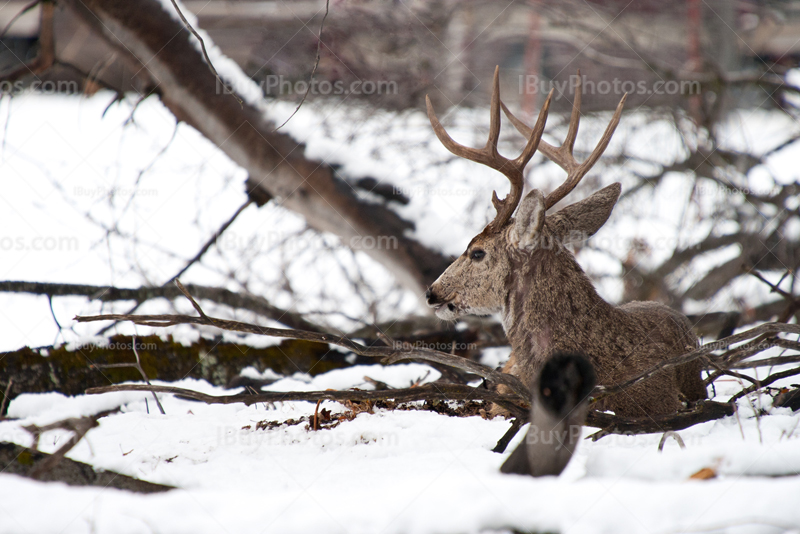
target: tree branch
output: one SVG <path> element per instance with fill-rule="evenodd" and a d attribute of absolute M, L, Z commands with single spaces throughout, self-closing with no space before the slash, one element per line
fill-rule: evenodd
<path fill-rule="evenodd" d="M 315 402 L 326 400 L 341 402 L 348 401 L 359 402 L 363 401 L 394 400 L 398 402 L 408 402 L 422 400 L 484 400 L 498 404 L 509 410 L 516 417 L 527 418 L 529 406 L 514 396 L 504 396 L 490 390 L 462 385 L 437 383 L 412 388 L 371 391 L 351 390 L 344 391 L 278 392 L 263 392 L 255 394 L 244 393 L 233 395 L 214 396 L 179 387 L 124 384 L 86 389 L 86 394 L 90 395 L 124 391 L 136 391 L 174 394 L 181 398 L 194 400 L 210 404 L 227 404 L 242 403 L 248 406 L 259 403 L 298 401 Z"/>
<path fill-rule="evenodd" d="M 172 284 L 165 286 L 145 286 L 137 288 L 119 288 L 112 286 L 98 286 L 83 284 L 67 284 L 20 281 L 0 281 L 0 292 L 28 293 L 53 297 L 58 296 L 84 296 L 91 299 L 106 302 L 130 300 L 141 303 L 154 298 L 176 299 L 183 296 L 180 290 Z M 237 293 L 221 288 L 189 284 L 185 287 L 198 298 L 235 308 L 246 309 L 292 328 L 317 332 L 325 332 L 324 328 L 305 319 L 298 313 L 275 307 L 262 297 L 245 293 Z"/>
<path fill-rule="evenodd" d="M 107 314 L 94 316 L 77 316 L 73 319 L 79 322 L 112 321 L 121 320 L 144 326 L 163 327 L 185 324 L 190 324 L 214 326 L 224 330 L 242 332 L 288 339 L 297 339 L 335 345 L 344 348 L 362 356 L 382 359 L 384 363 L 393 363 L 403 360 L 431 361 L 444 364 L 482 377 L 496 384 L 503 384 L 507 386 L 525 402 L 529 402 L 530 391 L 514 376 L 496 371 L 480 364 L 460 357 L 438 351 L 417 347 L 403 349 L 377 346 L 367 347 L 342 335 L 329 334 L 293 329 L 278 329 L 247 323 L 209 317 L 210 323 L 205 318 L 182 315 L 127 315 Z"/>

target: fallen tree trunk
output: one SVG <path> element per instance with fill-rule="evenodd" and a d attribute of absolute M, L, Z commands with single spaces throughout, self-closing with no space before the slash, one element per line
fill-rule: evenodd
<path fill-rule="evenodd" d="M 57 465 L 35 477 L 31 476 L 40 466 L 51 459 L 53 455 L 29 449 L 13 443 L 0 442 L 0 473 L 11 474 L 49 482 L 61 482 L 71 486 L 90 486 L 102 488 L 108 487 L 141 493 L 164 492 L 175 488 L 168 486 L 144 481 L 111 471 L 96 471 L 91 465 L 66 458 L 61 458 Z"/>
<path fill-rule="evenodd" d="M 118 54 L 137 75 L 143 96 L 154 92 L 178 119 L 194 127 L 249 173 L 247 188 L 258 204 L 266 198 L 277 198 L 281 205 L 300 214 L 313 229 L 338 235 L 346 246 L 369 242 L 366 237 L 388 246 L 363 247 L 364 251 L 389 269 L 403 285 L 421 294 L 449 264 L 448 259 L 403 234 L 414 226 L 386 207 L 360 200 L 349 185 L 336 177 L 327 163 L 305 159 L 305 147 L 288 136 L 274 131 L 275 125 L 266 119 L 262 110 L 228 91 L 217 80 L 192 42 L 194 38 L 157 0 L 66 0 L 62 3 L 69 8 Z"/>
<path fill-rule="evenodd" d="M 149 378 L 165 381 L 176 381 L 187 377 L 205 380 L 217 386 L 226 386 L 246 367 L 251 366 L 260 371 L 271 369 L 280 374 L 289 375 L 299 372 L 315 375 L 356 364 L 373 361 L 330 348 L 327 344 L 298 340 L 286 340 L 277 345 L 264 348 L 258 348 L 215 340 L 201 339 L 191 345 L 186 346 L 171 339 L 164 340 L 157 336 L 136 337 L 136 347 L 143 369 Z M 129 381 L 138 381 L 143 378 L 134 367 L 103 368 L 104 365 L 129 364 L 137 361 L 132 349 L 133 338 L 127 336 L 112 336 L 107 345 L 82 345 L 71 351 L 64 347 L 41 349 L 23 348 L 14 352 L 0 353 L 0 386 L 4 389 L 9 380 L 14 380 L 8 396 L 12 399 L 22 393 L 48 392 L 53 391 L 71 395 L 83 394 L 87 387 L 98 387 Z"/>

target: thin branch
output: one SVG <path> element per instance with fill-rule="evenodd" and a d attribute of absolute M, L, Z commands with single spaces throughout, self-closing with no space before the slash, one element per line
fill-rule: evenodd
<path fill-rule="evenodd" d="M 510 427 L 497 443 L 491 452 L 501 453 L 505 452 L 506 448 L 510 442 L 516 435 L 524 424 L 528 422 L 527 416 L 523 418 L 514 418 Z"/>
<path fill-rule="evenodd" d="M 197 31 L 192 26 L 187 20 L 178 6 L 176 0 L 171 0 L 174 7 L 185 27 L 197 38 L 200 43 L 203 55 L 209 69 L 219 82 L 227 89 L 229 88 L 219 75 L 213 65 L 208 55 L 204 41 Z M 239 104 L 243 106 L 243 101 L 232 91 L 228 91 L 238 102 Z"/>
<path fill-rule="evenodd" d="M 82 296 L 103 302 L 130 300 L 141 303 L 154 298 L 175 299 L 183 295 L 173 283 L 166 286 L 145 286 L 137 288 L 120 288 L 112 286 L 98 286 L 83 284 L 66 284 L 22 281 L 0 281 L 0 292 L 26 293 L 52 296 Z M 300 314 L 276 307 L 262 297 L 244 293 L 237 293 L 221 288 L 188 284 L 185 287 L 198 298 L 234 308 L 246 309 L 292 328 L 320 332 L 326 332 L 324 328 L 303 318 Z"/>
<path fill-rule="evenodd" d="M 773 374 L 762 380 L 759 380 L 756 384 L 744 389 L 732 397 L 729 402 L 734 402 L 739 399 L 752 392 L 767 386 L 781 379 L 793 376 L 800 375 L 800 367 L 796 367 L 785 371 Z"/>
<path fill-rule="evenodd" d="M 214 321 L 208 317 L 199 305 L 178 279 L 174 279 L 175 284 L 184 295 L 190 302 L 194 308 L 206 322 L 211 325 L 214 325 Z"/>
<path fill-rule="evenodd" d="M 663 361 L 646 371 L 622 383 L 612 386 L 596 386 L 594 397 L 596 401 L 613 394 L 617 393 L 649 378 L 661 370 L 687 363 L 709 355 L 714 351 L 727 347 L 733 344 L 742 342 L 764 334 L 773 334 L 783 332 L 787 333 L 800 334 L 800 325 L 781 323 L 765 323 L 749 330 L 707 344 L 695 350 L 680 356 Z"/>
<path fill-rule="evenodd" d="M 280 125 L 275 128 L 272 132 L 276 132 L 288 123 L 300 109 L 307 97 L 311 88 L 314 76 L 318 67 L 320 60 L 320 52 L 322 40 L 321 41 L 322 32 L 324 28 L 324 24 L 329 12 L 329 6 L 330 0 L 326 0 L 325 13 L 322 19 L 319 32 L 317 46 L 315 62 L 312 70 L 307 88 L 300 102 L 290 116 Z"/>
<path fill-rule="evenodd" d="M 36 425 L 30 425 L 22 427 L 32 435 L 33 440 L 31 448 L 37 451 L 41 434 L 48 431 L 59 429 L 66 430 L 74 433 L 69 440 L 45 460 L 36 466 L 28 475 L 32 478 L 37 478 L 51 470 L 64 458 L 65 454 L 75 446 L 85 435 L 89 430 L 98 426 L 98 419 L 119 411 L 119 407 L 111 410 L 107 410 L 91 416 L 76 418 L 70 418 L 66 419 L 40 427 Z"/>
<path fill-rule="evenodd" d="M 0 33 L 0 38 L 4 37 L 6 33 L 16 21 L 26 13 L 38 5 L 42 0 L 34 0 L 22 8 L 19 12 L 15 14 L 9 22 L 3 29 Z"/>
<path fill-rule="evenodd" d="M 7 405 L 10 397 L 11 390 L 13 383 L 13 379 L 10 377 L 4 393 L 2 402 L 0 404 L 0 419 L 5 418 L 6 410 Z"/>
<path fill-rule="evenodd" d="M 174 394 L 180 398 L 198 401 L 208 404 L 231 404 L 242 403 L 249 406 L 253 404 L 296 401 L 303 401 L 315 403 L 321 400 L 328 400 L 340 402 L 349 401 L 355 402 L 385 400 L 394 400 L 398 402 L 409 402 L 423 400 L 483 400 L 499 404 L 518 417 L 526 418 L 529 407 L 521 405 L 520 400 L 513 396 L 505 396 L 490 390 L 455 384 L 434 384 L 410 388 L 372 391 L 353 390 L 341 391 L 319 391 L 263 392 L 256 394 L 243 393 L 232 395 L 214 396 L 183 388 L 168 386 L 152 386 L 132 384 L 122 384 L 86 389 L 85 394 L 90 395 L 124 391 L 152 391 Z"/>
<path fill-rule="evenodd" d="M 662 433 L 668 431 L 676 431 L 684 429 L 699 423 L 710 421 L 733 415 L 735 406 L 732 402 L 722 403 L 711 401 L 701 401 L 688 410 L 681 411 L 675 414 L 630 418 L 623 418 L 607 413 L 594 410 L 589 412 L 587 416 L 586 425 L 602 429 L 588 437 L 595 441 L 607 435 L 614 434 Z"/>
<path fill-rule="evenodd" d="M 494 383 L 506 385 L 527 403 L 531 393 L 517 378 L 463 358 L 445 353 L 421 347 L 412 347 L 404 350 L 393 347 L 383 347 L 379 346 L 367 347 L 342 335 L 330 334 L 300 330 L 271 328 L 254 324 L 209 317 L 212 323 L 207 322 L 204 318 L 184 315 L 132 315 L 106 314 L 93 316 L 77 316 L 73 319 L 79 322 L 114 321 L 130 321 L 137 325 L 157 327 L 164 327 L 185 324 L 210 325 L 226 330 L 283 338 L 296 339 L 336 345 L 362 356 L 382 359 L 384 364 L 410 359 L 442 363 L 482 377 Z"/>
<path fill-rule="evenodd" d="M 202 258 L 209 249 L 216 243 L 219 238 L 245 209 L 253 202 L 249 199 L 247 199 L 228 220 L 223 223 L 220 227 L 203 246 L 192 259 L 190 259 L 184 267 L 163 285 L 167 285 L 176 280 L 188 270 L 193 265 Z"/>
<path fill-rule="evenodd" d="M 161 286 L 163 287 L 168 286 L 202 258 L 205 254 L 217 241 L 222 234 L 250 204 L 253 201 L 249 199 L 227 220 L 221 226 L 203 246 L 194 257 L 189 260 L 181 270 Z M 112 323 L 99 331 L 96 335 L 99 336 L 115 326 L 118 323 Z M 125 313 L 131 314 L 135 312 L 143 302 L 138 302 Z M 177 133 L 178 123 L 173 132 L 173 140 Z M 314 326 L 311 330 L 317 330 L 319 327 Z M 288 326 L 295 327 L 295 325 L 284 323 Z M 137 177 L 137 183 L 140 178 L 142 173 Z M 281 317 L 285 314 L 289 312 L 282 312 Z M 125 209 L 130 205 L 130 200 Z M 167 148 L 165 147 L 161 153 Z"/>
<path fill-rule="evenodd" d="M 141 361 L 136 347 L 136 338 L 137 337 L 133 336 L 131 345 L 136 359 L 136 367 L 139 371 L 148 386 L 152 386 L 145 372 L 141 365 Z M 154 398 L 160 411 L 162 415 L 166 415 L 166 412 L 161 404 L 156 392 L 151 390 Z"/>

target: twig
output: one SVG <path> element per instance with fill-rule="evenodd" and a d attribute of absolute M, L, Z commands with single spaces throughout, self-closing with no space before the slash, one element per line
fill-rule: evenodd
<path fill-rule="evenodd" d="M 103 302 L 130 300 L 141 303 L 154 298 L 174 299 L 182 296 L 180 290 L 172 283 L 166 286 L 144 286 L 136 288 L 122 288 L 111 286 L 99 286 L 83 284 L 68 284 L 21 281 L 0 281 L 0 292 L 10 292 L 52 296 L 82 296 Z M 303 318 L 300 314 L 276 307 L 262 297 L 246 293 L 236 293 L 223 288 L 186 284 L 185 288 L 198 298 L 231 307 L 245 309 L 290 327 L 308 331 L 325 332 L 324 328 Z"/>
<path fill-rule="evenodd" d="M 179 289 L 186 297 L 190 302 L 194 308 L 207 323 L 211 325 L 215 325 L 213 320 L 207 316 L 199 305 L 178 279 L 175 279 L 174 282 Z"/>
<path fill-rule="evenodd" d="M 36 466 L 28 475 L 32 478 L 37 478 L 54 468 L 63 458 L 85 435 L 89 430 L 99 425 L 98 419 L 119 411 L 119 407 L 111 410 L 107 410 L 91 416 L 76 418 L 70 418 L 40 427 L 36 425 L 32 425 L 24 426 L 23 429 L 30 433 L 33 439 L 31 448 L 37 451 L 41 434 L 51 430 L 61 429 L 73 432 L 71 438 L 54 453 L 45 460 Z"/>
<path fill-rule="evenodd" d="M 457 368 L 482 377 L 496 384 L 505 384 L 526 403 L 530 397 L 530 391 L 515 377 L 495 370 L 464 358 L 421 347 L 413 347 L 408 350 L 401 350 L 394 347 L 367 347 L 342 335 L 329 334 L 291 329 L 280 329 L 241 322 L 209 317 L 210 323 L 205 318 L 183 315 L 130 315 L 107 314 L 92 316 L 77 316 L 73 319 L 79 322 L 112 321 L 130 321 L 141 326 L 164 327 L 185 324 L 212 325 L 221 329 L 275 337 L 311 341 L 339 346 L 365 357 L 382 358 L 382 363 L 388 364 L 403 360 L 414 359 L 424 361 L 431 361 Z"/>
<path fill-rule="evenodd" d="M 186 28 L 197 38 L 201 45 L 202 52 L 209 69 L 213 73 L 216 78 L 226 89 L 230 89 L 228 85 L 221 78 L 214 67 L 208 55 L 204 41 L 197 31 L 189 23 L 178 6 L 176 0 L 171 0 L 174 7 Z M 243 101 L 231 89 L 230 93 L 237 101 L 243 107 Z"/>
<path fill-rule="evenodd" d="M 141 365 L 140 357 L 136 348 L 136 336 L 132 336 L 132 347 L 134 354 L 136 358 L 136 367 L 144 379 L 148 386 L 152 386 L 145 372 Z M 162 415 L 166 415 L 164 408 L 161 404 L 156 392 L 151 390 L 153 396 Z"/>
<path fill-rule="evenodd" d="M 105 369 L 112 368 L 134 368 L 138 370 L 143 379 L 147 384 L 148 386 L 152 386 L 142 366 L 136 347 L 136 336 L 132 336 L 132 340 L 131 342 L 136 361 L 135 363 L 98 364 L 92 364 L 93 367 Z M 150 389 L 162 415 L 166 415 L 165 411 L 158 398 L 154 390 Z"/>
<path fill-rule="evenodd" d="M 668 437 L 673 437 L 678 444 L 681 449 L 685 449 L 686 447 L 684 442 L 681 436 L 677 432 L 673 431 L 666 431 L 662 436 L 659 442 L 658 449 L 659 452 L 663 452 L 664 445 Z"/>
<path fill-rule="evenodd" d="M 778 287 L 779 286 L 770 282 L 765 278 L 759 272 L 754 269 L 750 268 L 745 268 L 745 271 L 755 277 L 762 282 L 771 288 L 771 292 L 779 294 L 790 301 L 794 301 L 796 298 L 795 296 Z"/>
<path fill-rule="evenodd" d="M 499 453 L 503 453 L 512 439 L 513 439 L 523 425 L 527 422 L 527 418 L 514 418 L 510 427 L 507 431 L 500 439 L 492 450 L 492 452 Z"/>
<path fill-rule="evenodd" d="M 6 33 L 16 21 L 26 13 L 38 5 L 42 0 L 34 0 L 22 8 L 19 12 L 15 14 L 9 22 L 3 29 L 0 33 L 0 38 L 4 37 Z"/>
<path fill-rule="evenodd" d="M 329 12 L 329 6 L 330 0 L 326 0 L 325 13 L 321 22 L 318 38 L 315 62 L 309 80 L 308 86 L 300 102 L 290 116 L 280 125 L 273 130 L 274 133 L 286 125 L 300 109 L 307 97 L 311 88 L 314 76 L 318 67 L 320 60 L 321 37 L 324 26 L 324 24 Z"/>
<path fill-rule="evenodd" d="M 770 385 L 778 380 L 789 377 L 799 375 L 800 373 L 800 367 L 796 367 L 785 371 L 773 374 L 762 380 L 759 380 L 756 384 L 744 389 L 732 397 L 729 401 L 731 403 L 754 391 Z"/>
<path fill-rule="evenodd" d="M 0 419 L 4 418 L 6 413 L 6 409 L 9 399 L 9 395 L 10 395 L 13 382 L 13 378 L 9 378 L 9 380 L 4 393 L 2 402 L 0 404 Z"/>
<path fill-rule="evenodd" d="M 634 434 L 673 431 L 681 430 L 702 422 L 710 421 L 733 415 L 735 408 L 734 402 L 722 403 L 711 401 L 701 401 L 688 410 L 681 411 L 675 414 L 632 418 L 623 418 L 607 413 L 594 410 L 589 412 L 587 416 L 586 425 L 602 429 L 587 438 L 595 441 L 607 435 L 614 434 Z"/>
<path fill-rule="evenodd" d="M 652 376 L 663 369 L 674 367 L 709 355 L 715 350 L 748 340 L 764 334 L 773 334 L 782 332 L 800 334 L 800 325 L 783 323 L 765 323 L 744 332 L 730 336 L 714 342 L 709 343 L 695 350 L 680 356 L 663 361 L 646 371 L 622 383 L 612 386 L 596 386 L 594 396 L 595 402 L 610 395 L 618 393 Z"/>
<path fill-rule="evenodd" d="M 242 403 L 249 406 L 257 403 L 298 401 L 315 402 L 322 400 L 330 400 L 340 402 L 348 401 L 357 402 L 383 400 L 394 400 L 398 402 L 408 402 L 422 400 L 483 400 L 499 404 L 508 410 L 517 417 L 527 418 L 529 406 L 524 405 L 515 396 L 505 396 L 490 390 L 454 384 L 441 384 L 410 388 L 376 391 L 351 390 L 343 391 L 330 390 L 305 392 L 301 391 L 281 392 L 263 392 L 255 395 L 246 393 L 216 396 L 206 394 L 183 388 L 157 385 L 151 386 L 132 384 L 120 384 L 87 389 L 85 393 L 89 395 L 123 391 L 155 391 L 161 393 L 172 393 L 180 398 L 194 400 L 210 404 L 231 404 Z"/>
<path fill-rule="evenodd" d="M 247 199 L 228 220 L 223 223 L 220 227 L 203 246 L 192 259 L 190 259 L 184 267 L 164 284 L 166 285 L 176 280 L 182 275 L 194 264 L 201 259 L 204 254 L 209 250 L 211 246 L 215 244 L 219 238 L 236 219 L 253 201 L 249 199 Z"/>

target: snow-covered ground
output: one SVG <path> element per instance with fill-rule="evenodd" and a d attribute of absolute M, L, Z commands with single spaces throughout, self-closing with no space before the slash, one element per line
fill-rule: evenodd
<path fill-rule="evenodd" d="M 538 479 L 498 473 L 505 456 L 490 451 L 510 424 L 502 419 L 455 418 L 424 411 L 365 412 L 333 429 L 309 431 L 304 424 L 256 430 L 258 421 L 280 421 L 312 415 L 313 403 L 287 402 L 275 406 L 207 405 L 161 396 L 167 415 L 146 412 L 145 393 L 125 393 L 69 398 L 53 394 L 20 396 L 11 403 L 10 414 L 21 419 L 0 423 L 0 439 L 30 445 L 30 436 L 20 428 L 123 405 L 123 412 L 104 418 L 69 455 L 73 459 L 179 489 L 145 496 L 113 489 L 71 487 L 0 474 L 0 533 L 125 533 L 160 532 L 201 534 L 227 532 L 447 533 L 527 531 L 577 533 L 658 533 L 691 532 L 761 533 L 800 532 L 800 416 L 784 408 L 772 409 L 768 396 L 754 401 L 770 413 L 756 420 L 749 401 L 741 401 L 739 416 L 695 426 L 680 433 L 687 448 L 681 449 L 670 437 L 658 453 L 659 435 L 606 437 L 597 442 L 584 441 L 563 475 Z M 393 367 L 363 366 L 330 372 L 308 381 L 308 376 L 283 379 L 267 389 L 282 390 L 367 387 L 364 375 L 400 388 L 428 373 L 427 366 L 411 364 Z M 56 431 L 43 435 L 40 448 L 48 453 L 56 450 L 67 434 Z M 217 395 L 224 392 L 201 382 L 187 380 L 177 385 Z M 688 479 L 702 468 L 713 468 L 719 477 L 709 480 Z M 739 390 L 737 383 L 721 382 L 719 399 Z M 320 406 L 340 413 L 346 409 L 333 401 Z"/>

